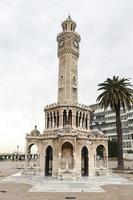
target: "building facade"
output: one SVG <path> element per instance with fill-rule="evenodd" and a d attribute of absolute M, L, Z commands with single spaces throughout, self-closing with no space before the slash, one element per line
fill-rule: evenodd
<path fill-rule="evenodd" d="M 38 172 L 40 175 L 56 177 L 59 179 L 72 178 L 74 179 L 83 176 L 88 176 L 95 175 L 98 167 L 97 160 L 97 154 L 102 152 L 103 163 L 103 167 L 107 169 L 108 167 L 108 146 L 107 139 L 101 131 L 90 131 L 90 117 L 91 109 L 87 106 L 78 103 L 78 72 L 79 44 L 81 39 L 79 34 L 75 32 L 76 27 L 76 23 L 69 16 L 62 24 L 62 32 L 57 35 L 58 51 L 59 64 L 58 85 L 58 99 L 57 103 L 52 104 L 48 105 L 44 108 L 45 118 L 45 130 L 41 135 L 37 128 L 37 127 L 29 134 L 26 135 L 26 142 L 27 164 L 30 168 L 30 158 L 31 146 L 36 145 L 38 149 L 37 154 L 38 154 L 37 165 Z"/>
<path fill-rule="evenodd" d="M 90 109 L 91 107 L 94 111 L 91 115 L 90 125 L 92 130 L 101 130 L 109 139 L 110 140 L 117 140 L 116 125 L 116 120 L 115 113 L 109 108 L 106 110 L 100 108 L 98 103 L 93 105 L 90 105 Z M 121 118 L 122 124 L 123 142 L 123 151 L 125 154 L 131 152 L 133 152 L 133 104 L 132 107 L 130 109 L 126 108 L 125 113 L 122 108 L 121 111 Z"/>

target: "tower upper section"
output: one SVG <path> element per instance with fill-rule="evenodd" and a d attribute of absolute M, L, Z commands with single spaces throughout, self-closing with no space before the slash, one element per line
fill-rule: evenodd
<path fill-rule="evenodd" d="M 79 53 L 79 48 L 80 36 L 79 34 L 75 32 L 76 27 L 76 23 L 71 19 L 70 14 L 67 19 L 61 24 L 62 28 L 62 32 L 58 34 L 57 38 L 58 46 L 59 69 L 58 86 L 58 101 L 60 104 L 69 103 L 77 103 L 78 99 L 78 77 L 77 68 Z"/>

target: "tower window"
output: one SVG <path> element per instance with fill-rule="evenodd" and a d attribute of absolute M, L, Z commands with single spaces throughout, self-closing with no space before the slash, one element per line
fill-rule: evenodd
<path fill-rule="evenodd" d="M 63 87 L 63 76 L 61 76 L 60 82 L 60 86 Z"/>

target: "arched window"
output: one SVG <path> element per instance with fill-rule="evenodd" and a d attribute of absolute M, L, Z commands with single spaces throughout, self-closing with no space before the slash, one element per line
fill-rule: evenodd
<path fill-rule="evenodd" d="M 85 126 L 87 130 L 88 128 L 88 115 L 86 115 L 85 122 Z"/>
<path fill-rule="evenodd" d="M 66 110 L 64 110 L 63 115 L 63 125 L 64 127 L 67 123 L 67 114 Z"/>
<path fill-rule="evenodd" d="M 68 121 L 69 121 L 68 124 L 71 125 L 72 125 L 72 112 L 73 111 L 69 110 Z"/>
<path fill-rule="evenodd" d="M 82 124 L 82 128 L 84 128 L 85 120 L 85 114 L 83 112 Z"/>
<path fill-rule="evenodd" d="M 57 111 L 57 127 L 59 127 L 59 111 Z"/>
<path fill-rule="evenodd" d="M 54 114 L 54 127 L 56 127 L 56 119 L 57 121 L 55 113 L 55 111 Z"/>
<path fill-rule="evenodd" d="M 80 126 L 78 124 L 78 110 L 76 113 L 76 127 Z"/>

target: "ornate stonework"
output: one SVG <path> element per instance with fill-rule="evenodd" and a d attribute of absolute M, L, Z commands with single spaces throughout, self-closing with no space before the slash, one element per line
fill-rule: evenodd
<path fill-rule="evenodd" d="M 101 131 L 90 131 L 90 114 L 92 111 L 87 105 L 78 104 L 78 72 L 77 72 L 79 52 L 80 35 L 75 32 L 76 27 L 76 23 L 69 16 L 62 24 L 62 32 L 58 34 L 57 38 L 58 46 L 59 69 L 58 82 L 58 102 L 50 105 L 48 105 L 44 108 L 45 118 L 45 128 L 42 135 L 37 129 L 37 126 L 31 133 L 26 135 L 26 139 L 27 165 L 31 166 L 30 165 L 30 150 L 32 145 L 36 145 L 38 149 L 38 158 L 36 162 L 38 167 L 37 174 L 48 176 L 56 177 L 59 179 L 71 178 L 74 179 L 78 178 L 82 176 L 87 176 L 96 175 L 97 171 L 97 157 L 100 156 L 103 158 L 103 167 L 108 168 L 108 148 L 107 139 Z M 101 148 L 98 155 L 98 148 L 101 147 Z"/>

